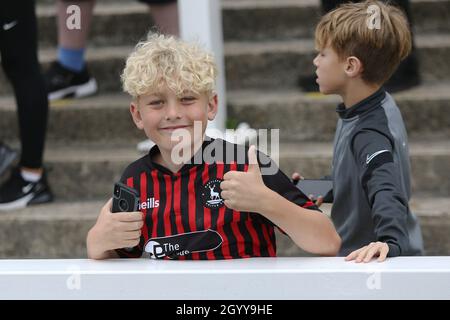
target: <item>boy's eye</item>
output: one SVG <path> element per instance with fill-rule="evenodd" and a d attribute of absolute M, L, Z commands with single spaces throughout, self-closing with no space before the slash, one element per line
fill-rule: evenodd
<path fill-rule="evenodd" d="M 324 54 L 325 53 L 321 50 L 317 49 L 315 51 L 316 56 L 323 56 Z"/>
<path fill-rule="evenodd" d="M 183 97 L 179 100 L 184 104 L 189 104 L 195 102 L 196 98 L 192 96 L 186 96 L 184 97 Z"/>
<path fill-rule="evenodd" d="M 148 105 L 156 107 L 158 106 L 162 106 L 164 102 L 163 100 L 153 100 L 149 102 Z"/>

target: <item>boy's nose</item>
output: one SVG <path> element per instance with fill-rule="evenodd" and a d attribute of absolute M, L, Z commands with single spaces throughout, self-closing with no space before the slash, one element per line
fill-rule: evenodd
<path fill-rule="evenodd" d="M 175 103 L 169 103 L 167 106 L 166 119 L 169 120 L 180 118 L 181 118 L 178 105 Z"/>
<path fill-rule="evenodd" d="M 314 66 L 318 67 L 318 61 L 319 55 L 318 55 L 314 58 L 313 62 Z"/>

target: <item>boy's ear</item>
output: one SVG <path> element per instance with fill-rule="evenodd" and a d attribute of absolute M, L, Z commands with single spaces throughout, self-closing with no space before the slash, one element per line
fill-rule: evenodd
<path fill-rule="evenodd" d="M 363 66 L 362 62 L 358 58 L 354 56 L 351 56 L 346 59 L 345 70 L 344 70 L 348 77 L 352 77 L 351 78 L 359 76 L 363 71 Z"/>
<path fill-rule="evenodd" d="M 218 110 L 218 98 L 217 94 L 213 94 L 215 95 L 209 99 L 208 106 L 208 110 L 207 112 L 208 116 L 208 120 L 214 120 Z"/>
<path fill-rule="evenodd" d="M 132 101 L 130 104 L 130 112 L 132 116 L 134 122 L 138 129 L 143 130 L 144 127 L 142 119 L 138 106 L 138 102 L 136 101 Z"/>

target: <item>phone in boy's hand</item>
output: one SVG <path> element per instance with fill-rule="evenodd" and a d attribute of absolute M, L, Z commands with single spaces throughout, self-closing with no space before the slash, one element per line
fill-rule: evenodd
<path fill-rule="evenodd" d="M 112 213 L 121 212 L 134 212 L 139 211 L 139 193 L 134 189 L 118 181 L 114 186 L 113 198 L 112 207 Z"/>
<path fill-rule="evenodd" d="M 323 203 L 332 203 L 333 199 L 333 195 L 332 192 L 333 188 L 333 184 L 332 180 L 308 179 L 300 179 L 296 184 L 297 188 L 298 188 L 308 197 L 312 194 L 312 199 L 310 200 L 316 201 L 319 196 L 323 196 Z"/>

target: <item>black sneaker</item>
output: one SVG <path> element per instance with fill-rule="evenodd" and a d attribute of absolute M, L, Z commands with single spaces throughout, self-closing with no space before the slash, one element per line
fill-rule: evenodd
<path fill-rule="evenodd" d="M 11 164 L 17 159 L 18 153 L 10 148 L 4 144 L 0 142 L 0 177 L 4 174 Z"/>
<path fill-rule="evenodd" d="M 45 172 L 40 180 L 36 182 L 29 182 L 23 179 L 20 172 L 20 168 L 15 168 L 10 177 L 4 184 L 0 186 L 0 210 L 10 210 L 23 208 L 29 205 L 36 204 L 47 203 L 53 201 L 53 195 L 47 183 Z"/>
<path fill-rule="evenodd" d="M 89 74 L 86 65 L 81 72 L 75 72 L 68 69 L 61 65 L 59 62 L 55 61 L 51 65 L 49 69 L 44 75 L 49 100 L 53 100 L 72 97 L 79 98 L 95 94 L 97 91 L 97 81 Z"/>

